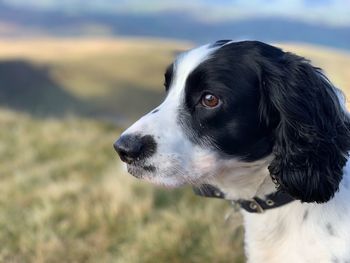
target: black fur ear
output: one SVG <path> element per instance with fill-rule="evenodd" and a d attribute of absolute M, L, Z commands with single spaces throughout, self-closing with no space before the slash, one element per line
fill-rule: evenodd
<path fill-rule="evenodd" d="M 346 163 L 350 146 L 350 122 L 341 100 L 341 92 L 334 87 L 323 74 L 320 69 L 311 66 L 309 62 L 303 58 L 290 53 L 285 53 L 277 48 L 272 56 L 266 56 L 260 61 L 261 69 L 261 110 L 262 118 L 270 125 L 274 125 L 275 135 L 274 158 L 269 167 L 270 174 L 277 181 L 280 189 L 285 191 L 294 197 L 305 202 L 325 202 L 332 198 L 339 187 L 343 172 L 343 168 Z"/>

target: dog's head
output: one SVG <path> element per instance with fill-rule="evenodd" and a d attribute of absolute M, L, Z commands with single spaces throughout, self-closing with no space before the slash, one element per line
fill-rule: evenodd
<path fill-rule="evenodd" d="M 233 42 L 229 41 L 219 41 L 211 45 L 206 45 L 181 54 L 167 69 L 165 75 L 165 87 L 167 95 L 162 104 L 139 120 L 124 132 L 114 145 L 122 160 L 127 163 L 129 172 L 139 178 L 145 179 L 157 184 L 174 187 L 186 184 L 196 184 L 216 176 L 224 170 L 227 163 L 230 163 L 230 172 L 235 178 L 235 167 L 240 170 L 252 163 L 272 157 L 269 167 L 270 174 L 278 181 L 279 187 L 296 198 L 308 202 L 325 202 L 333 196 L 342 177 L 342 169 L 347 159 L 347 152 L 350 148 L 349 121 L 340 99 L 340 94 L 330 83 L 320 70 L 312 66 L 305 59 L 272 46 L 256 41 Z"/>

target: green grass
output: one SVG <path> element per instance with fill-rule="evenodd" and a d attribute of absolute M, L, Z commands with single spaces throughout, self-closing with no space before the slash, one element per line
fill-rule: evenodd
<path fill-rule="evenodd" d="M 0 40 L 0 178 L 0 262 L 116 262 L 120 263 L 161 262 L 243 262 L 242 239 L 242 227 L 234 227 L 241 222 L 240 217 L 225 223 L 225 213 L 232 211 L 227 202 L 196 197 L 189 188 L 173 190 L 161 189 L 138 180 L 126 174 L 111 145 L 121 132 L 120 125 L 131 122 L 160 102 L 163 92 L 163 68 L 170 63 L 176 51 L 187 48 L 189 44 L 142 40 L 84 39 L 41 39 L 37 40 Z M 315 65 L 323 67 L 332 81 L 346 92 L 350 91 L 350 55 L 336 51 L 294 44 L 283 46 L 287 49 L 311 58 Z"/>

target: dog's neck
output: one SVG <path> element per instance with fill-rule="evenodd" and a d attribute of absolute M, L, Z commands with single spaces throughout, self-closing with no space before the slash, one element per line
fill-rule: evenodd
<path fill-rule="evenodd" d="M 247 212 L 242 210 L 244 226 L 245 226 L 245 250 L 250 262 L 268 263 L 281 262 L 281 257 L 285 263 L 304 262 L 349 262 L 350 254 L 348 248 L 350 240 L 348 219 L 350 215 L 348 200 L 350 200 L 350 162 L 344 168 L 344 175 L 339 187 L 339 190 L 332 199 L 325 203 L 320 204 L 316 203 L 303 203 L 299 201 L 292 202 L 284 206 L 266 211 L 261 214 Z M 340 255 L 339 261 L 334 255 Z M 338 242 L 331 242 L 328 240 L 333 240 Z"/>
<path fill-rule="evenodd" d="M 213 185 L 220 189 L 225 195 L 225 199 L 231 200 L 250 199 L 254 197 L 258 197 L 262 198 L 267 195 L 277 190 L 271 178 L 268 170 L 268 166 L 272 158 L 269 157 L 255 162 L 246 163 L 235 161 L 227 161 L 222 164 L 216 176 L 209 179 L 205 182 Z"/>
<path fill-rule="evenodd" d="M 347 245 L 350 241 L 348 222 L 350 212 L 348 202 L 350 195 L 350 162 L 344 169 L 344 175 L 338 191 L 330 201 L 321 204 L 313 203 L 304 203 L 297 201 L 260 213 L 251 213 L 242 209 L 243 221 L 245 229 L 245 249 L 249 263 L 262 262 L 270 263 L 281 262 L 281 257 L 286 262 L 347 262 L 346 260 L 342 261 L 341 258 L 346 259 L 350 256 Z M 254 196 L 263 197 L 275 190 L 275 186 L 269 174 L 268 169 L 269 159 L 264 162 L 255 163 L 251 166 L 238 169 L 239 173 L 234 173 L 234 169 L 229 173 L 223 173 L 212 182 L 226 194 L 230 200 L 243 198 L 248 199 Z M 330 239 L 335 240 L 343 240 L 341 244 L 334 242 L 329 242 Z M 339 255 L 340 259 L 336 259 L 334 255 Z"/>
<path fill-rule="evenodd" d="M 249 263 L 262 262 L 270 263 L 281 262 L 281 258 L 286 262 L 347 262 L 350 257 L 347 244 L 349 244 L 350 240 L 348 219 L 350 215 L 348 200 L 350 200 L 350 161 L 343 169 L 344 174 L 338 190 L 332 199 L 325 203 L 308 203 L 297 201 L 260 213 L 251 213 L 242 209 L 243 221 L 245 229 L 245 250 Z M 224 192 L 227 199 L 249 199 L 255 196 L 262 198 L 276 190 L 268 170 L 270 158 L 263 161 L 255 162 L 250 165 L 225 164 L 218 175 L 209 182 Z M 329 242 L 331 238 L 340 242 Z M 339 260 L 334 256 L 339 255 Z"/>

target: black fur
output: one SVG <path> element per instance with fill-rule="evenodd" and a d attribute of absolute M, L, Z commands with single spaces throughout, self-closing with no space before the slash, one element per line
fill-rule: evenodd
<path fill-rule="evenodd" d="M 174 67 L 172 63 L 171 65 L 168 66 L 165 72 L 164 77 L 164 84 L 163 84 L 165 88 L 166 91 L 168 91 L 170 84 L 172 80 Z"/>
<path fill-rule="evenodd" d="M 272 129 L 265 124 L 267 123 L 260 121 L 259 108 L 260 95 L 259 88 L 259 78 L 252 61 L 254 57 L 254 53 L 243 43 L 233 43 L 220 48 L 213 54 L 211 58 L 202 63 L 188 76 L 185 89 L 185 97 L 184 106 L 178 118 L 191 140 L 206 147 L 211 146 L 224 158 L 238 157 L 238 158 L 248 162 L 257 160 L 267 156 L 272 151 L 273 145 Z M 206 92 L 212 93 L 220 98 L 222 102 L 222 106 L 215 109 L 208 109 L 200 104 L 201 96 Z"/>
<path fill-rule="evenodd" d="M 285 53 L 271 46 L 263 45 L 259 59 L 262 98 L 260 107 L 262 120 L 269 123 L 271 119 L 275 120 L 278 115 L 278 123 L 274 132 L 275 142 L 273 153 L 275 157 L 269 167 L 270 172 L 280 185 L 280 189 L 286 191 L 294 197 L 306 202 L 327 202 L 338 189 L 343 173 L 342 169 L 346 163 L 350 146 L 349 119 L 343 109 L 338 96 L 337 91 L 319 69 L 311 66 L 309 62 L 303 58 L 290 53 Z"/>
<path fill-rule="evenodd" d="M 319 69 L 312 66 L 306 59 L 260 42 L 250 41 L 231 43 L 224 45 L 227 41 L 218 42 L 222 46 L 207 60 L 200 65 L 188 76 L 185 92 L 185 101 L 179 119 L 192 141 L 201 144 L 205 143 L 211 145 L 221 154 L 230 158 L 234 156 L 246 161 L 254 161 L 273 153 L 274 158 L 269 167 L 270 175 L 277 180 L 280 189 L 305 202 L 327 202 L 338 189 L 339 183 L 342 178 L 342 170 L 346 162 L 350 146 L 349 119 L 343 109 L 338 97 L 337 91 Z M 198 103 L 203 92 L 212 92 L 221 98 L 224 103 L 216 109 L 207 109 Z M 171 80 L 168 73 L 167 83 Z"/>

